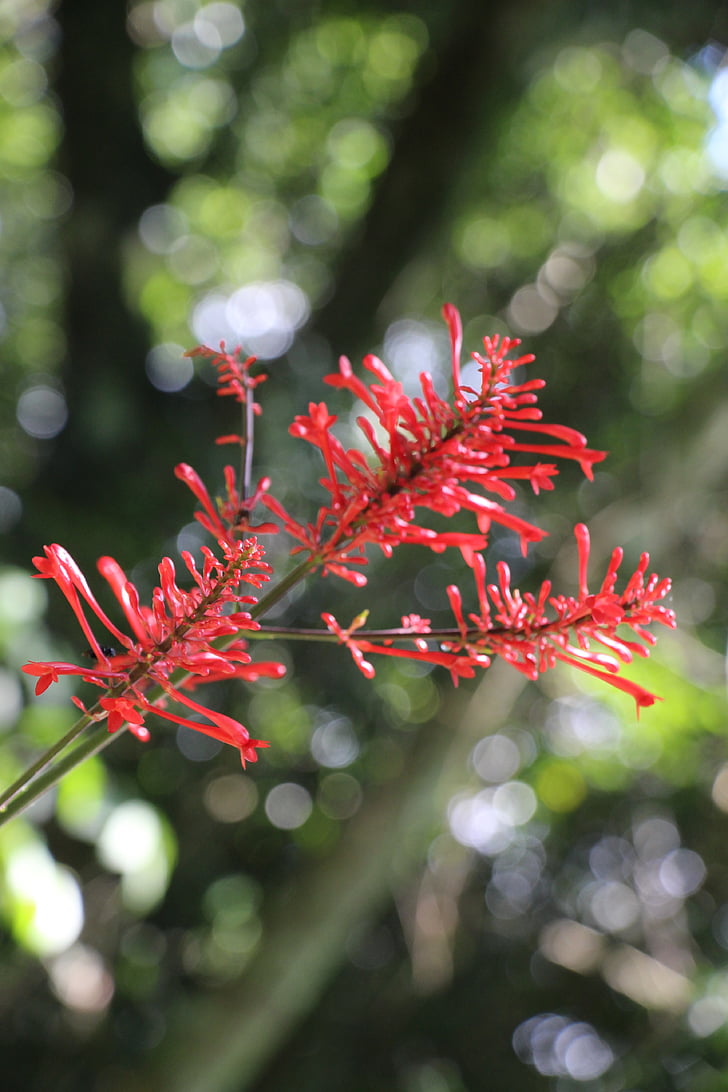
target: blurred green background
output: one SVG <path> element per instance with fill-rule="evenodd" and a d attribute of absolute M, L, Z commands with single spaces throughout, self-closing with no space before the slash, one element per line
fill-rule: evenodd
<path fill-rule="evenodd" d="M 236 428 L 231 408 L 215 397 L 211 374 L 181 357 L 187 347 L 224 338 L 269 362 L 256 445 L 257 469 L 298 518 L 309 519 L 322 499 L 316 455 L 286 433 L 293 416 L 324 397 L 349 422 L 348 405 L 320 383 L 339 355 L 378 351 L 413 393 L 422 368 L 447 382 L 448 346 L 438 309 L 446 299 L 462 309 L 468 350 L 486 333 L 515 333 L 536 356 L 546 418 L 574 426 L 611 454 L 590 485 L 567 467 L 552 494 L 518 502 L 551 536 L 524 562 L 510 535 L 495 533 L 489 558 L 508 560 L 524 590 L 549 574 L 564 592 L 575 588 L 574 521 L 590 522 L 595 580 L 618 543 L 632 565 L 647 548 L 660 575 L 672 575 L 679 628 L 630 673 L 665 698 L 636 721 L 629 699 L 562 671 L 533 686 L 501 664 L 455 692 L 444 674 L 384 661 L 368 684 L 342 649 L 279 644 L 274 653 L 291 667 L 286 680 L 217 690 L 212 699 L 272 745 L 244 775 L 235 753 L 195 734 L 153 725 L 150 745 L 123 738 L 0 833 L 0 1029 L 4 1088 L 29 1092 L 280 1092 L 529 1092 L 717 1092 L 728 1087 L 728 761 L 724 657 L 728 539 L 728 68 L 728 15 L 716 4 L 421 0 L 386 3 L 243 0 L 0 0 L 0 526 L 1 776 L 5 784 L 74 720 L 65 680 L 36 700 L 19 668 L 28 659 L 78 659 L 83 641 L 60 593 L 29 576 L 44 543 L 63 542 L 92 579 L 97 555 L 112 553 L 148 594 L 160 555 L 198 544 L 187 492 L 171 475 L 175 462 L 191 462 L 213 488 L 226 458 L 212 438 Z M 402 549 L 389 564 L 374 557 L 363 593 L 329 579 L 303 588 L 271 620 L 313 626 L 324 609 L 346 620 L 367 606 L 377 627 L 413 610 L 446 625 L 446 584 L 471 585 L 455 560 Z M 279 535 L 269 556 L 285 572 L 286 544 Z"/>

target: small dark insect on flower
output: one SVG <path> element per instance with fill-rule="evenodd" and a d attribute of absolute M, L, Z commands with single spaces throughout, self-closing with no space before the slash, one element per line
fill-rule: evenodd
<path fill-rule="evenodd" d="M 118 651 L 112 646 L 100 646 L 102 653 L 109 658 L 116 656 Z M 83 653 L 84 656 L 90 659 L 98 660 L 98 658 L 94 650 L 87 648 Z"/>

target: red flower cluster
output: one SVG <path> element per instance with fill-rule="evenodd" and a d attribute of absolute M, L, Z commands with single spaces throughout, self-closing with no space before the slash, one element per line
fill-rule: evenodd
<path fill-rule="evenodd" d="M 511 588 L 509 567 L 503 561 L 497 564 L 498 584 L 486 584 L 486 567 L 482 554 L 473 554 L 472 561 L 480 613 L 469 613 L 465 620 L 460 589 L 453 584 L 446 589 L 457 627 L 454 632 L 432 630 L 428 621 L 412 615 L 402 619 L 402 629 L 356 638 L 366 616 L 360 616 L 344 630 L 329 613 L 322 616 L 329 629 L 347 646 L 363 674 L 371 679 L 375 671 L 363 654 L 376 653 L 417 659 L 447 667 L 456 686 L 460 677 L 471 677 L 476 667 L 487 668 L 496 654 L 533 680 L 560 661 L 572 665 L 633 696 L 639 709 L 654 704 L 656 697 L 634 682 L 618 676 L 621 664 L 631 662 L 634 654 L 645 656 L 657 639 L 645 626 L 654 621 L 674 628 L 675 612 L 659 604 L 670 591 L 670 581 L 652 574 L 645 580 L 650 555 L 644 554 L 621 594 L 614 591 L 623 551 L 616 547 L 598 593 L 590 594 L 587 583 L 589 540 L 587 527 L 581 523 L 574 528 L 579 555 L 579 593 L 576 598 L 563 595 L 551 596 L 551 581 L 544 581 L 537 596 Z M 415 649 L 394 647 L 392 641 L 414 636 Z M 439 639 L 439 650 L 431 650 L 427 643 L 426 636 Z M 629 630 L 645 644 L 629 639 L 618 627 Z M 592 641 L 608 651 L 593 650 Z"/>
<path fill-rule="evenodd" d="M 124 613 L 130 633 L 122 632 L 100 607 L 80 569 L 62 546 L 46 546 L 44 557 L 33 558 L 40 577 L 54 579 L 73 609 L 95 660 L 93 667 L 59 662 L 26 664 L 24 671 L 37 677 L 37 694 L 63 675 L 77 675 L 107 692 L 90 711 L 74 699 L 89 718 L 106 721 L 112 733 L 126 724 L 141 740 L 149 737 L 143 720 L 150 712 L 237 746 L 244 762 L 254 760 L 261 745 L 238 720 L 192 701 L 188 692 L 201 682 L 283 676 L 285 669 L 279 662 L 252 663 L 242 632 L 251 637 L 263 628 L 257 619 L 295 582 L 318 568 L 363 586 L 367 544 L 376 544 L 388 557 L 400 543 L 417 543 L 437 552 L 456 546 L 474 573 L 479 610 L 465 618 L 459 588 L 447 589 L 456 626 L 438 631 L 416 614 L 406 615 L 399 630 L 365 631 L 366 611 L 344 630 L 328 612 L 322 616 L 331 635 L 347 645 L 361 670 L 370 678 L 375 671 L 365 656 L 372 652 L 417 659 L 446 667 L 455 682 L 500 656 L 532 679 L 561 660 L 629 692 L 640 707 L 653 703 L 655 697 L 616 673 L 636 653 L 645 655 L 654 638 L 644 627 L 651 621 L 674 626 L 674 613 L 659 604 L 669 591 L 669 581 L 646 575 L 647 554 L 620 594 L 614 590 L 622 553 L 616 549 L 598 593 L 587 588 L 588 532 L 578 525 L 579 592 L 576 597 L 553 595 L 548 581 L 535 596 L 512 589 L 507 565 L 497 565 L 498 583 L 487 584 L 483 554 L 491 524 L 497 522 L 518 534 L 524 552 L 545 533 L 504 506 L 515 498 L 514 480 L 527 481 L 535 493 L 552 487 L 557 468 L 552 459 L 574 459 L 588 478 L 605 453 L 588 449 L 584 436 L 572 429 L 543 422 L 535 401 L 543 380 L 516 381 L 513 371 L 534 359 L 529 355 L 508 359 L 517 339 L 484 338 L 484 352 L 471 354 L 482 372 L 479 390 L 463 385 L 460 377 L 461 325 L 457 309 L 447 304 L 443 311 L 450 334 L 454 394 L 451 403 L 438 396 L 428 373 L 420 375 L 422 396 L 410 399 L 380 360 L 368 355 L 363 365 L 376 379 L 368 386 L 355 376 L 345 357 L 327 383 L 352 392 L 368 413 L 357 419 L 374 457 L 344 447 L 331 430 L 336 420 L 324 403 L 310 403 L 308 414 L 296 417 L 290 431 L 320 449 L 327 472 L 322 482 L 330 497 L 311 524 L 299 524 L 268 491 L 269 478 L 251 487 L 254 418 L 260 411 L 252 393 L 265 376 L 250 374 L 255 359 L 199 347 L 190 354 L 208 356 L 219 372 L 219 394 L 232 397 L 243 406 L 243 433 L 219 438 L 243 449 L 241 481 L 229 465 L 224 470 L 225 495 L 214 502 L 195 469 L 182 463 L 174 471 L 202 505 L 195 517 L 217 542 L 219 553 L 203 547 L 202 572 L 187 551 L 181 555 L 193 583 L 190 590 L 179 588 L 173 562 L 165 557 L 159 566 L 160 581 L 147 608 L 113 557 L 102 557 L 97 564 Z M 276 532 L 276 523 L 251 524 L 251 513 L 261 500 L 297 542 L 291 553 L 304 552 L 306 559 L 259 600 L 247 593 L 268 583 L 273 573 L 253 532 Z M 437 531 L 419 516 L 422 509 L 446 518 L 464 510 L 474 513 L 477 532 Z M 100 644 L 85 612 L 91 611 L 119 649 Z M 169 698 L 187 708 L 187 716 L 168 711 Z"/>
<path fill-rule="evenodd" d="M 220 560 L 205 546 L 202 573 L 189 552 L 182 551 L 182 558 L 195 584 L 190 591 L 178 587 L 173 561 L 165 556 L 159 566 L 160 586 L 154 589 L 151 608 L 140 604 L 138 592 L 112 557 L 100 557 L 97 567 L 110 586 L 121 607 L 132 635 L 122 632 L 104 612 L 72 557 L 61 545 L 45 546 L 45 556 L 33 559 L 41 577 L 53 579 L 65 595 L 85 635 L 96 663 L 91 667 L 62 662 L 28 663 L 22 670 L 38 678 L 36 693 L 40 694 L 62 675 L 78 675 L 84 680 L 108 691 L 96 710 L 88 711 L 77 698 L 73 701 L 93 719 L 107 719 L 111 733 L 126 724 L 141 741 L 149 737 L 143 718 L 150 712 L 238 747 L 243 763 L 256 759 L 256 748 L 268 744 L 251 738 L 245 726 L 227 715 L 194 702 L 186 692 L 199 683 L 234 678 L 254 681 L 263 676 L 278 678 L 285 673 L 284 665 L 274 662 L 252 663 L 244 641 L 236 638 L 222 651 L 213 643 L 216 638 L 234 637 L 241 632 L 260 628 L 247 611 L 239 608 L 256 603 L 255 597 L 240 592 L 241 584 L 257 588 L 270 579 L 271 568 L 262 560 L 263 550 L 253 538 L 234 543 L 221 542 L 225 560 Z M 99 644 L 84 610 L 86 605 L 120 647 L 121 651 Z M 196 714 L 195 719 L 168 711 L 165 699 L 172 698 Z M 151 703 L 146 694 L 156 684 L 164 694 Z M 180 686 L 171 682 L 175 671 L 183 676 Z"/>
<path fill-rule="evenodd" d="M 374 420 L 362 415 L 356 419 L 375 456 L 373 466 L 359 449 L 345 449 L 331 430 L 337 419 L 323 403 L 310 403 L 308 416 L 297 416 L 289 431 L 321 449 L 328 475 L 320 483 L 330 492 L 330 503 L 320 509 L 316 521 L 304 526 L 293 519 L 276 499 L 266 496 L 263 502 L 282 520 L 284 528 L 301 543 L 293 552 L 305 549 L 324 570 L 363 586 L 367 577 L 348 566 L 366 564 L 364 549 L 367 543 L 377 544 L 388 557 L 400 543 L 417 543 L 438 552 L 455 545 L 468 560 L 486 545 L 490 523 L 497 522 L 518 533 L 524 554 L 530 542 L 539 541 L 546 533 L 505 509 L 493 496 L 507 502 L 514 499 L 513 479 L 528 480 L 534 492 L 553 488 L 552 478 L 559 472 L 552 462 L 514 467 L 511 463 L 514 453 L 577 460 L 586 476 L 592 478 L 592 465 L 606 457 L 604 452 L 587 449 L 585 437 L 569 427 L 542 423 L 535 392 L 546 384 L 540 379 L 514 383 L 513 371 L 534 359 L 529 353 L 511 361 L 507 354 L 521 343 L 516 339 L 484 338 L 484 352 L 471 354 L 482 372 L 479 391 L 460 383 L 461 321 L 456 308 L 447 304 L 443 311 L 450 332 L 454 394 L 452 405 L 438 396 L 428 373 L 420 374 L 422 397 L 410 400 L 382 362 L 371 354 L 364 359 L 364 366 L 379 382 L 366 385 L 354 375 L 348 359 L 341 357 L 338 372 L 324 378 L 331 386 L 347 389 L 358 398 Z M 417 507 L 449 517 L 464 509 L 474 512 L 480 533 L 438 532 L 415 521 Z M 537 442 L 529 433 L 547 439 Z"/>
<path fill-rule="evenodd" d="M 252 465 L 254 418 L 262 413 L 261 405 L 252 398 L 254 389 L 268 378 L 266 374 L 251 375 L 251 367 L 257 362 L 255 357 L 238 360 L 240 349 L 228 354 L 221 343 L 220 352 L 200 346 L 186 354 L 190 357 L 203 356 L 218 370 L 218 396 L 231 397 L 245 406 L 245 435 L 229 434 L 217 437 L 216 444 L 238 443 L 244 451 L 243 495 L 238 487 L 234 468 L 228 464 L 224 469 L 225 499 L 214 505 L 204 485 L 194 469 L 185 464 L 175 466 L 175 475 L 189 487 L 203 506 L 203 511 L 195 513 L 195 517 L 210 535 L 219 540 L 235 543 L 243 531 L 261 533 L 277 533 L 278 525 L 271 523 L 251 525 L 249 515 L 270 486 L 270 478 L 263 478 L 250 494 L 250 473 Z"/>

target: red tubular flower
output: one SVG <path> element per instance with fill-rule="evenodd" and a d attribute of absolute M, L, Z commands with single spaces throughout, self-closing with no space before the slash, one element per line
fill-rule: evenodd
<path fill-rule="evenodd" d="M 133 701 L 126 697 L 110 697 L 100 699 L 99 704 L 107 713 L 107 724 L 109 733 L 116 732 L 126 724 L 135 736 L 142 741 L 145 742 L 151 737 L 143 722 L 143 714 L 138 707 L 138 701 Z"/>
<path fill-rule="evenodd" d="M 47 662 L 38 662 L 30 661 L 22 667 L 23 672 L 38 679 L 35 688 L 35 692 L 38 696 L 44 692 L 63 675 L 78 675 L 84 681 L 95 681 L 99 673 L 98 669 L 92 669 L 63 661 Z M 104 672 L 105 676 L 113 682 L 114 678 L 124 679 L 126 671 L 116 671 L 112 669 Z M 114 656 L 113 661 L 123 658 Z M 112 659 L 108 659 L 107 663 L 112 664 Z"/>
<path fill-rule="evenodd" d="M 338 373 L 325 377 L 327 384 L 350 391 L 370 414 L 356 419 L 374 455 L 371 463 L 357 449 L 346 449 L 331 431 L 336 419 L 324 403 L 310 403 L 308 415 L 298 415 L 289 431 L 320 449 L 327 472 L 321 483 L 330 495 L 329 505 L 322 506 L 314 523 L 305 526 L 295 521 L 277 501 L 265 496 L 264 502 L 283 522 L 284 527 L 324 570 L 363 585 L 366 578 L 349 566 L 366 564 L 365 545 L 375 543 L 388 556 L 401 543 L 417 543 L 438 551 L 456 545 L 469 561 L 476 551 L 484 549 L 492 522 L 500 523 L 518 534 L 524 553 L 529 543 L 540 540 L 546 533 L 502 506 L 516 497 L 510 480 L 528 480 L 535 492 L 552 487 L 557 468 L 552 462 L 511 467 L 511 457 L 515 452 L 576 460 L 588 478 L 605 453 L 589 449 L 583 436 L 571 428 L 543 423 L 534 392 L 544 385 L 540 379 L 514 383 L 513 370 L 534 360 L 530 354 L 511 359 L 507 355 L 520 343 L 515 339 L 484 338 L 484 352 L 471 354 L 481 369 L 480 391 L 462 385 L 460 375 L 461 325 L 458 311 L 449 303 L 443 310 L 450 334 L 454 394 L 452 404 L 439 397 L 427 372 L 420 376 L 422 396 L 410 400 L 380 359 L 370 355 L 364 358 L 364 367 L 376 380 L 368 385 L 356 376 L 345 356 L 340 359 Z M 467 509 L 475 515 L 479 533 L 437 532 L 417 520 L 417 508 L 448 516 Z"/>
<path fill-rule="evenodd" d="M 374 677 L 375 671 L 372 665 L 364 659 L 362 645 L 360 641 L 352 637 L 353 633 L 365 623 L 367 611 L 356 617 L 347 629 L 342 628 L 331 613 L 323 613 L 322 618 L 331 632 L 335 633 L 340 640 L 349 650 L 355 663 L 365 677 L 369 679 Z M 365 646 L 368 642 L 363 642 Z"/>
<path fill-rule="evenodd" d="M 163 687 L 167 693 L 177 701 L 185 705 L 199 715 L 205 716 L 213 723 L 209 725 L 198 720 L 172 713 L 165 709 L 154 705 L 149 705 L 148 710 L 164 718 L 236 747 L 239 751 L 243 768 L 250 761 L 257 761 L 256 748 L 269 746 L 268 742 L 252 739 L 244 726 L 227 715 L 200 705 L 178 690 L 167 684 Z"/>
<path fill-rule="evenodd" d="M 98 643 L 84 615 L 81 600 L 85 600 L 102 623 L 115 639 L 124 643 L 126 638 L 107 617 L 93 595 L 83 574 L 72 557 L 61 545 L 44 546 L 45 557 L 34 557 L 33 562 L 39 571 L 38 577 L 54 579 L 69 603 L 76 616 L 96 658 L 104 663 L 108 663 L 108 657 L 102 646 Z"/>
<path fill-rule="evenodd" d="M 213 503 L 208 491 L 198 474 L 192 467 L 184 463 L 180 463 L 174 469 L 175 476 L 185 483 L 202 506 L 203 511 L 195 513 L 195 517 L 209 534 L 216 539 L 223 539 L 227 540 L 230 534 L 230 528 L 223 523 L 217 508 Z M 239 504 L 239 496 L 230 499 L 237 499 Z"/>
<path fill-rule="evenodd" d="M 418 614 L 410 614 L 402 617 L 401 621 L 402 629 L 408 631 L 412 634 L 422 635 L 430 632 L 431 628 L 430 620 L 421 618 Z M 415 646 L 420 651 L 427 651 L 428 647 L 427 642 L 422 636 L 413 637 Z"/>
<path fill-rule="evenodd" d="M 204 564 L 200 573 L 188 551 L 181 554 L 194 582 L 189 591 L 178 587 L 173 561 L 165 556 L 159 566 L 160 586 L 154 589 L 151 607 L 141 604 L 138 592 L 113 557 L 101 557 L 97 564 L 121 608 L 132 635 L 123 634 L 99 606 L 78 566 L 63 547 L 55 545 L 44 547 L 45 557 L 34 559 L 41 577 L 54 579 L 68 599 L 97 662 L 91 667 L 61 662 L 25 665 L 24 672 L 37 677 L 36 692 L 41 693 L 62 675 L 78 675 L 84 680 L 110 692 L 98 702 L 112 733 L 125 724 L 141 740 L 149 738 L 143 719 L 149 712 L 212 736 L 238 748 L 243 763 L 253 760 L 255 747 L 266 745 L 251 739 L 245 727 L 236 720 L 193 701 L 179 687 L 190 689 L 202 682 L 239 678 L 252 681 L 262 676 L 281 677 L 286 667 L 277 663 L 253 664 L 243 641 L 234 641 L 225 649 L 216 648 L 213 639 L 260 627 L 243 608 L 257 600 L 245 592 L 246 587 L 258 588 L 269 579 L 271 569 L 263 559 L 263 549 L 254 538 L 236 542 L 221 537 L 222 560 L 203 547 Z M 104 647 L 94 635 L 85 606 L 121 646 L 120 655 Z M 165 708 L 169 696 L 194 711 L 194 718 L 179 716 Z M 145 694 L 156 685 L 164 691 L 164 699 L 150 702 Z M 185 673 L 181 683 L 174 687 L 171 681 L 173 674 Z"/>

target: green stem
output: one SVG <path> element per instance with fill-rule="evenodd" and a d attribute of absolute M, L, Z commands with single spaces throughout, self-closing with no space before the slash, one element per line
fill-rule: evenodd
<path fill-rule="evenodd" d="M 68 732 L 24 771 L 23 775 L 7 788 L 0 796 L 0 824 L 8 817 L 7 810 L 10 803 L 23 792 L 23 790 L 33 782 L 37 783 L 40 776 L 53 762 L 55 758 L 78 738 L 93 718 L 87 715 L 82 715 Z"/>
<path fill-rule="evenodd" d="M 352 637 L 356 640 L 376 641 L 409 640 L 416 638 L 428 640 L 449 641 L 459 640 L 462 636 L 456 627 L 447 627 L 417 633 L 404 628 L 382 629 L 358 629 L 352 632 Z M 252 640 L 274 640 L 281 636 L 288 640 L 300 640 L 336 643 L 341 640 L 333 631 L 316 628 L 290 628 L 283 626 L 271 626 L 265 625 L 258 630 L 246 631 L 245 638 Z M 481 631 L 474 628 L 467 631 L 467 638 L 474 640 L 482 635 Z"/>
<path fill-rule="evenodd" d="M 109 733 L 104 725 L 98 725 L 96 732 L 90 734 L 71 752 L 57 761 L 52 767 L 28 782 L 24 774 L 26 783 L 14 792 L 7 803 L 0 808 L 0 826 L 21 813 L 61 780 L 69 772 L 88 758 L 102 750 L 127 730 L 126 725 L 113 734 Z M 59 744 L 50 750 L 57 751 Z M 15 782 L 14 791 L 20 782 Z M 10 789 L 2 797 L 7 797 Z"/>
<path fill-rule="evenodd" d="M 246 382 L 245 391 L 244 424 L 244 449 L 242 453 L 242 480 L 240 492 L 243 502 L 247 501 L 251 494 L 252 469 L 254 437 L 254 422 L 255 416 L 253 407 L 254 403 L 253 389 Z"/>
<path fill-rule="evenodd" d="M 311 571 L 319 565 L 318 557 L 312 556 L 301 562 L 293 569 L 274 587 L 269 590 L 250 610 L 250 614 L 253 619 L 257 619 L 265 614 L 299 582 Z M 249 632 L 246 631 L 246 638 Z"/>

